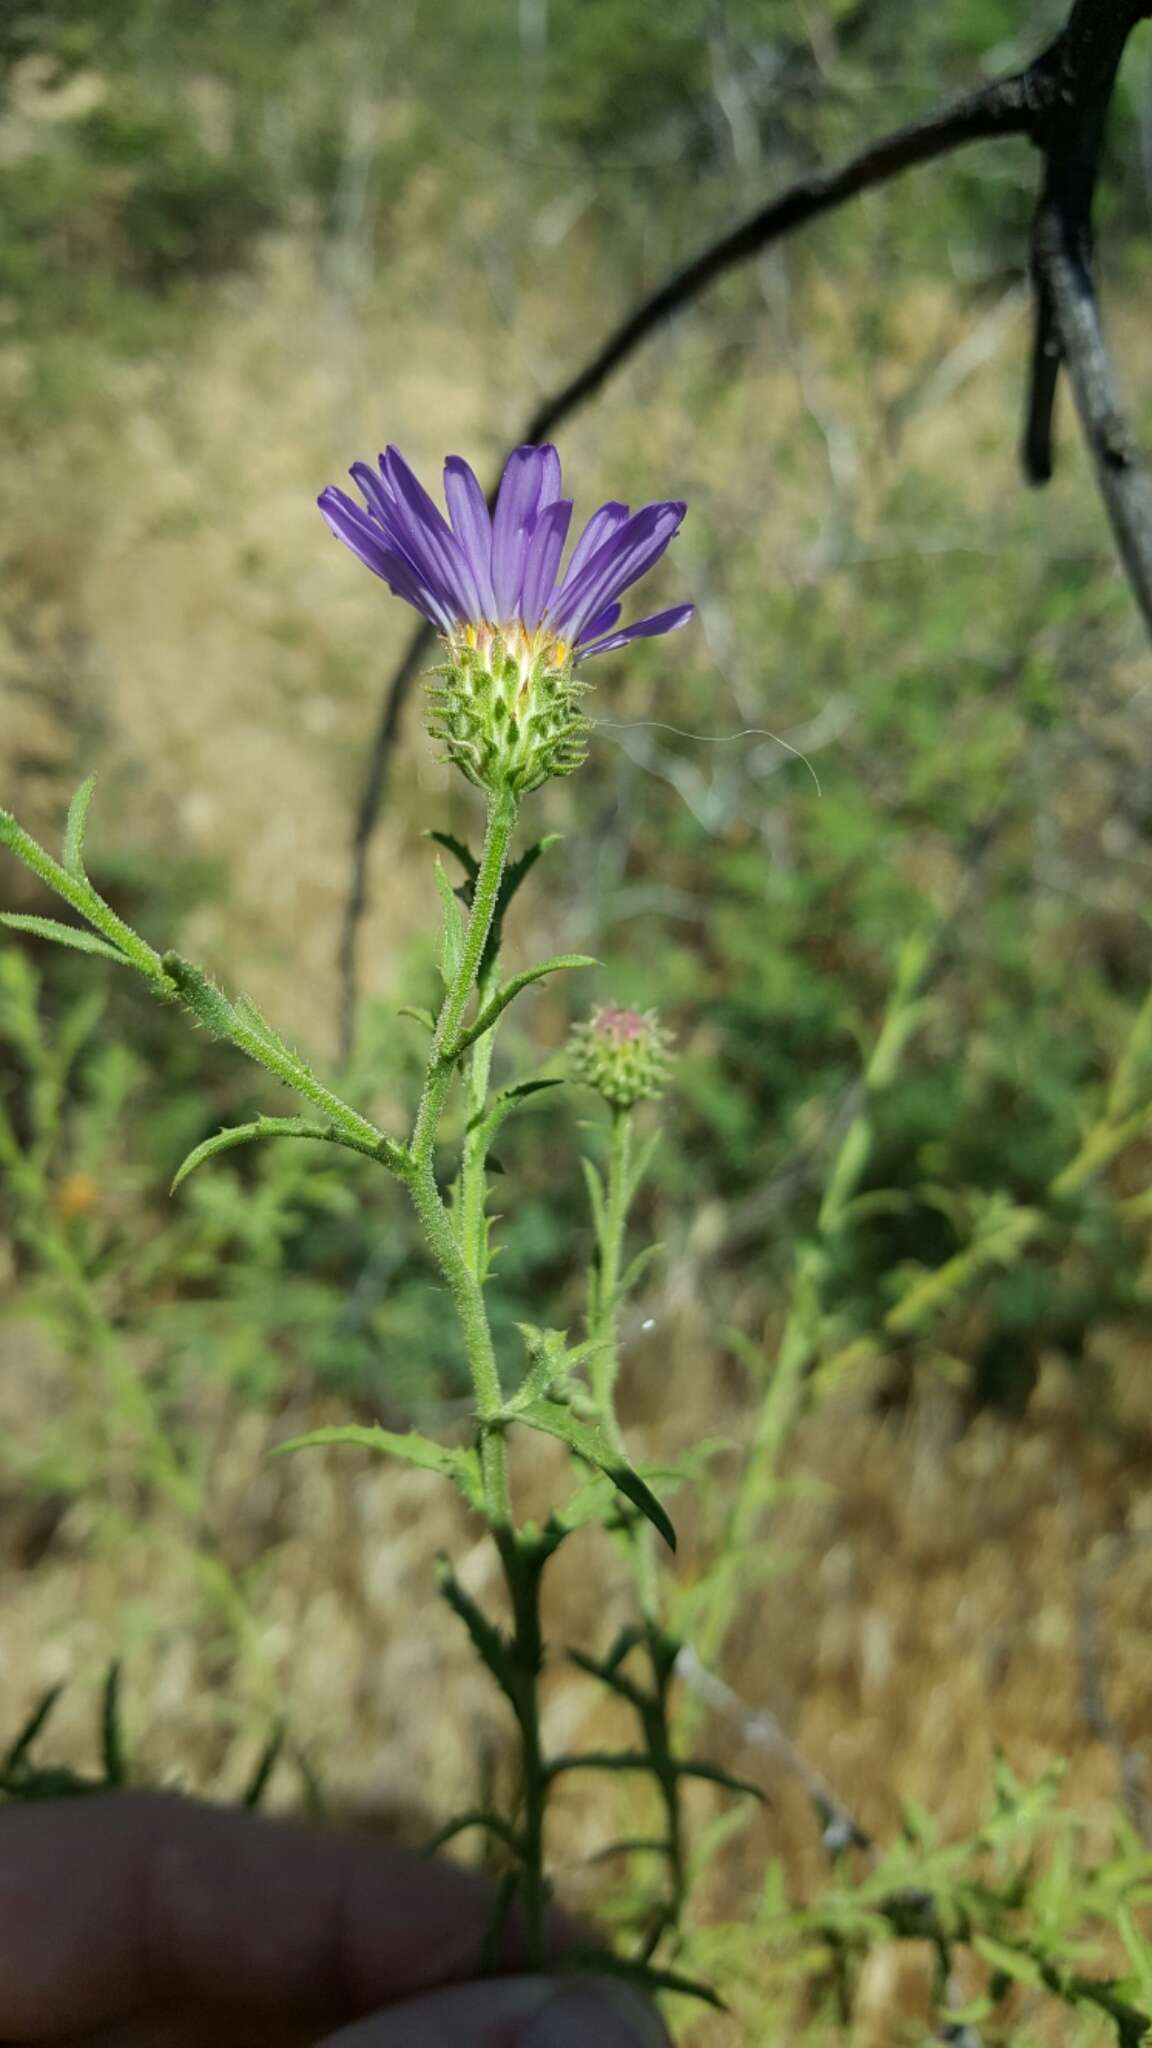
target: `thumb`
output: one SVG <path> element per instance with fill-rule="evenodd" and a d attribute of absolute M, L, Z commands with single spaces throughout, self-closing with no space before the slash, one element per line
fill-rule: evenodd
<path fill-rule="evenodd" d="M 541 1978 L 510 1978 L 457 1986 L 403 2002 L 325 2038 L 316 2048 L 591 2048 L 671 2048 L 668 2035 L 653 2008 L 632 1989 L 613 1979 L 584 1979 L 559 1983 Z"/>

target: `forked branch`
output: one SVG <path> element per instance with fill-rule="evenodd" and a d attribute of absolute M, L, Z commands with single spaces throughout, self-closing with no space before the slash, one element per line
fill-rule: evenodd
<path fill-rule="evenodd" d="M 1092 206 L 1107 115 L 1124 50 L 1135 27 L 1152 13 L 1152 0 L 1075 0 L 1064 31 L 1024 69 L 995 80 L 957 102 L 873 142 L 835 168 L 805 177 L 744 219 L 651 293 L 615 328 L 592 358 L 528 418 L 519 439 L 538 442 L 587 404 L 655 331 L 700 297 L 717 279 L 846 201 L 969 143 L 1015 134 L 1030 139 L 1042 153 L 1044 169 L 1034 231 L 1035 335 L 1023 452 L 1026 475 L 1037 484 L 1052 475 L 1052 412 L 1062 365 L 1066 367 L 1125 573 L 1152 637 L 1152 487 L 1125 419 L 1102 331 L 1092 272 Z M 406 701 L 434 636 L 424 625 L 413 635 L 385 690 L 354 828 L 350 880 L 340 947 L 341 1037 L 345 1053 L 351 1047 L 357 998 L 359 931 L 367 905 L 368 858 Z"/>

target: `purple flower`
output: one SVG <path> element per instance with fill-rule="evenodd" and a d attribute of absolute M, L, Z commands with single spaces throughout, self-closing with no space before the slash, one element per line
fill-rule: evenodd
<path fill-rule="evenodd" d="M 561 496 L 560 460 L 552 445 L 515 449 L 506 466 L 491 517 L 476 474 L 460 456 L 445 462 L 446 519 L 394 446 L 381 455 L 378 468 L 356 462 L 351 471 L 365 502 L 363 507 L 340 489 L 329 486 L 317 501 L 330 528 L 362 561 L 454 644 L 483 645 L 497 632 L 508 648 L 517 645 L 560 666 L 610 651 L 636 638 L 660 635 L 686 624 L 695 607 L 686 603 L 618 629 L 621 596 L 657 562 L 679 530 L 686 508 L 680 501 L 653 503 L 632 514 L 623 503 L 606 503 L 588 520 L 562 575 L 560 569 L 572 513 L 572 501 Z"/>

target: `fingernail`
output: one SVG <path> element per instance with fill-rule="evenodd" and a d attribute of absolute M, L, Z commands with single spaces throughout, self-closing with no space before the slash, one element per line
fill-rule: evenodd
<path fill-rule="evenodd" d="M 522 2037 L 521 2048 L 651 2048 L 669 2048 L 669 2038 L 653 2007 L 630 1987 L 610 1978 L 562 1987 L 530 2023 Z"/>

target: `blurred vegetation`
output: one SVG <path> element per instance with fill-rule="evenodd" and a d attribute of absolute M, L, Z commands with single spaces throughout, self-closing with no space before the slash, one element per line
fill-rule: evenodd
<path fill-rule="evenodd" d="M 820 1251 L 818 1354 L 831 1384 L 864 1358 L 876 1411 L 905 1418 L 928 1385 L 951 1389 L 957 1429 L 992 1411 L 1022 1428 L 1047 1363 L 1074 1375 L 1088 1435 L 1122 1435 L 1112 1366 L 1150 1332 L 1146 1189 L 1152 1156 L 1140 1119 L 1072 1192 L 1059 1177 L 1103 1126 L 1127 1047 L 1144 1080 L 1141 1022 L 1152 970 L 1148 914 L 1147 658 L 1084 470 L 1069 446 L 1065 487 L 1027 501 L 1010 476 L 1016 380 L 981 381 L 1022 309 L 1035 162 L 1013 145 L 970 151 L 843 214 L 705 301 L 643 368 L 607 394 L 580 450 L 611 492 L 684 489 L 693 511 L 676 571 L 702 608 L 692 647 L 638 652 L 567 811 L 552 912 L 605 960 L 602 992 L 663 1011 L 682 1041 L 677 1091 L 641 1224 L 670 1245 L 646 1309 L 673 1317 L 688 1294 L 756 1374 L 774 1356 L 798 1262 Z M 488 444 L 595 345 L 616 311 L 769 190 L 1034 51 L 1062 22 L 1062 5 L 1003 0 L 925 8 L 918 0 L 679 0 L 656 11 L 639 0 L 417 0 L 408 8 L 307 0 L 17 0 L 0 18 L 0 427 L 30 463 L 0 500 L 4 693 L 98 750 L 106 716 L 81 687 L 91 649 L 67 599 L 47 624 L 38 565 L 23 553 L 29 484 L 42 448 L 121 417 L 126 377 L 157 367 L 176 393 L 233 290 L 276 301 L 276 254 L 290 248 L 325 308 L 386 321 L 392 283 L 452 335 L 464 380 L 496 358 Z M 54 1498 L 101 1496 L 121 1521 L 132 1461 L 158 1486 L 202 1485 L 196 1385 L 207 1374 L 242 1407 L 334 1392 L 363 1417 L 433 1427 L 458 1413 L 465 1386 L 425 1263 L 388 1187 L 359 1165 L 289 1145 L 216 1163 L 168 1206 L 167 1182 L 190 1145 L 268 1104 L 246 1075 L 98 971 L 30 942 L 0 959 L 3 1316 L 46 1324 L 71 1361 L 72 1405 L 36 1443 L 5 1442 L 5 1477 Z M 565 1320 L 589 1239 L 576 1175 L 556 1184 L 557 1116 L 551 1095 L 500 1144 L 513 1199 L 502 1227 L 503 1320 Z M 1114 112 L 1101 214 L 1105 276 L 1137 419 L 1152 424 L 1152 384 L 1126 338 L 1146 330 L 1150 175 L 1147 52 L 1134 46 Z M 769 1884 L 758 1927 L 831 2013 L 908 1872 L 882 1863 L 861 1889 L 786 1908 Z M 94 878 L 163 938 L 228 897 L 231 874 L 154 840 L 134 858 L 112 845 Z M 867 1096 L 868 1152 L 834 1236 L 822 1235 L 821 1202 L 911 941 L 924 965 L 897 1079 Z M 389 1001 L 368 1004 L 348 1088 L 385 1117 L 415 1084 L 415 1052 Z M 1098 1866 L 1079 1884 L 1062 1819 L 1036 1914 L 1049 1957 L 1097 1912 Z M 1005 1845 L 974 1835 L 961 1877 L 914 1826 L 907 1838 L 949 1911 L 971 1912 L 970 1865 Z M 114 1354 L 147 1388 L 146 1412 L 111 1433 L 98 1370 Z M 15 739 L 12 771 L 55 810 L 72 762 Z M 420 1002 L 433 982 L 432 945 L 407 938 L 393 984 Z M 540 1038 L 513 1041 L 517 1073 L 543 1071 L 563 1028 L 545 1012 Z M 1108 1894 L 1131 1976 L 1148 1977 L 1147 1941 Z M 1028 1901 L 1003 1891 L 985 1931 L 993 1947 Z M 345 741 L 336 831 L 344 831 L 360 758 Z M 637 1412 L 661 1407 L 660 1363 L 638 1366 Z M 722 1926 L 713 1957 L 740 1978 L 746 1954 Z M 263 562 L 247 531 L 236 576 L 259 586 Z M 1022 1887 L 1043 1811 L 1020 1822 Z M 287 602 L 270 664 L 301 630 Z M 937 1279 L 930 1315 L 900 1311 Z M 354 700 L 367 733 L 376 671 Z M 954 2025 L 984 2025 L 983 1990 Z M 211 517 L 162 505 L 156 522 Z M 379 431 L 401 437 L 381 391 Z"/>

